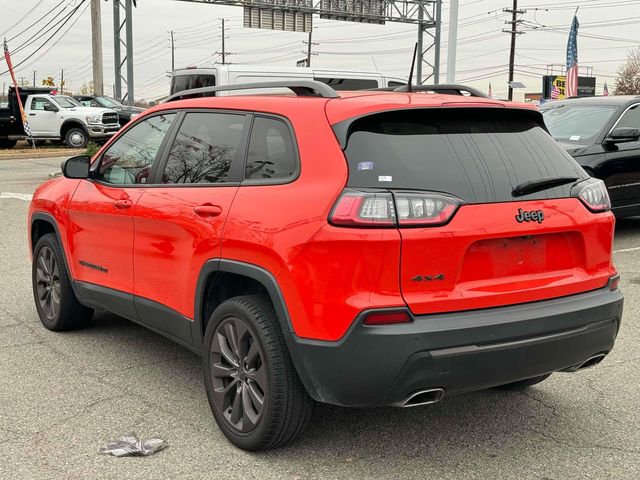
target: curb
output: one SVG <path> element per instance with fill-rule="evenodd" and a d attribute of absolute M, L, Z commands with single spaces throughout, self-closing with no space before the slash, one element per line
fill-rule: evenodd
<path fill-rule="evenodd" d="M 80 149 L 69 150 L 67 149 L 59 149 L 39 150 L 37 149 L 33 151 L 21 151 L 0 153 L 0 161 L 7 160 L 32 159 L 39 158 L 68 157 L 81 154 L 84 150 Z"/>

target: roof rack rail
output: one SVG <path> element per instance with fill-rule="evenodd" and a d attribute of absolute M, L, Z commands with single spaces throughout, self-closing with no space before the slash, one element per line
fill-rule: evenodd
<path fill-rule="evenodd" d="M 413 92 L 431 92 L 440 94 L 459 95 L 464 95 L 466 91 L 470 96 L 475 97 L 490 98 L 485 94 L 476 88 L 455 84 L 438 84 L 436 85 L 412 85 L 411 90 Z M 406 85 L 398 87 L 387 87 L 371 89 L 377 91 L 408 92 L 408 87 Z"/>
<path fill-rule="evenodd" d="M 214 96 L 217 92 L 241 90 L 281 88 L 287 88 L 294 92 L 297 96 L 313 96 L 325 98 L 338 98 L 339 96 L 333 88 L 326 84 L 315 80 L 285 80 L 277 81 L 239 84 L 220 86 L 206 87 L 191 89 L 179 92 L 172 95 L 167 98 L 164 103 L 183 99 Z"/>

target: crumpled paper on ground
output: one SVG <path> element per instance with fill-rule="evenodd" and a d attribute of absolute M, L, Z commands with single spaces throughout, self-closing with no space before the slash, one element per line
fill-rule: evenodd
<path fill-rule="evenodd" d="M 135 433 L 127 433 L 121 436 L 116 440 L 108 442 L 106 446 L 100 449 L 98 453 L 112 455 L 117 457 L 128 456 L 147 456 L 155 453 L 168 447 L 168 443 L 164 440 L 160 438 L 151 438 L 143 440 L 139 438 Z"/>

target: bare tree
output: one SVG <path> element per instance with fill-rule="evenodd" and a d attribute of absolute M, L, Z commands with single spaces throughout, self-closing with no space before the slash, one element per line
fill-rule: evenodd
<path fill-rule="evenodd" d="M 640 94 L 640 47 L 629 52 L 626 61 L 618 69 L 618 75 L 615 82 L 614 95 L 635 95 Z"/>

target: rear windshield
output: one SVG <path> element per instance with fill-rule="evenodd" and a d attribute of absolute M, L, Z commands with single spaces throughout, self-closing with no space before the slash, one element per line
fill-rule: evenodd
<path fill-rule="evenodd" d="M 451 194 L 469 203 L 499 202 L 540 198 L 555 198 L 569 196 L 571 184 L 513 198 L 512 190 L 521 183 L 542 178 L 562 176 L 587 177 L 581 168 L 550 136 L 537 122 L 535 112 L 476 108 L 470 109 L 455 109 L 403 110 L 371 115 L 354 121 L 350 128 L 345 152 L 349 166 L 349 186 L 359 188 L 383 188 L 428 190 Z"/>

